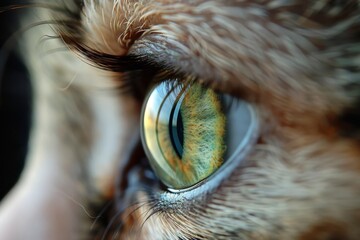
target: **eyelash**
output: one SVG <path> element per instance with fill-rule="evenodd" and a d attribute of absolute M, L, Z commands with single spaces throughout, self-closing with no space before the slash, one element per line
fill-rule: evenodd
<path fill-rule="evenodd" d="M 83 58 L 85 58 L 89 64 L 100 69 L 116 73 L 121 73 L 122 75 L 120 81 L 122 83 L 119 90 L 125 93 L 130 92 L 134 93 L 136 97 L 143 99 L 150 88 L 154 85 L 167 80 L 174 80 L 170 82 L 175 86 L 179 84 L 183 86 L 187 86 L 195 82 L 199 83 L 206 88 L 211 87 L 212 81 L 200 81 L 200 77 L 181 71 L 174 66 L 167 65 L 163 63 L 159 63 L 149 59 L 144 55 L 131 55 L 119 56 L 103 53 L 90 48 L 75 39 L 62 37 L 66 44 Z M 145 92 L 143 91 L 144 87 L 145 82 Z"/>
<path fill-rule="evenodd" d="M 169 83 L 168 89 L 172 89 L 181 86 L 182 89 L 186 89 L 190 85 L 196 82 L 200 83 L 203 87 L 207 88 L 211 87 L 211 81 L 200 81 L 200 79 L 189 74 L 180 71 L 173 67 L 164 65 L 148 59 L 145 55 L 135 55 L 117 56 L 99 52 L 82 45 L 78 41 L 72 45 L 79 52 L 89 60 L 91 61 L 92 65 L 101 69 L 117 73 L 122 73 L 121 80 L 122 85 L 119 88 L 122 93 L 133 93 L 141 103 L 143 101 L 151 88 L 156 85 L 166 81 Z M 198 190 L 196 186 L 192 191 L 185 191 L 188 197 L 193 196 L 199 196 L 208 191 L 212 187 L 205 189 L 201 186 Z M 237 102 L 235 98 L 229 103 L 229 109 L 234 102 Z M 177 195 L 182 191 L 177 191 L 175 190 L 170 193 Z"/>

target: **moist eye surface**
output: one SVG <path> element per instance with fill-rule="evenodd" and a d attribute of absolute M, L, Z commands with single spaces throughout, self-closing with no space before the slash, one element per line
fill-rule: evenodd
<path fill-rule="evenodd" d="M 237 117 L 244 115 L 243 104 L 234 101 L 231 97 L 218 94 L 211 89 L 205 88 L 195 83 L 185 87 L 183 84 L 166 81 L 154 87 L 148 96 L 143 107 L 141 127 L 142 131 L 142 141 L 151 165 L 155 173 L 162 182 L 170 188 L 179 190 L 188 188 L 204 180 L 216 172 L 232 155 L 240 144 L 246 131 L 246 127 L 250 124 L 249 116 L 242 116 L 241 120 Z"/>

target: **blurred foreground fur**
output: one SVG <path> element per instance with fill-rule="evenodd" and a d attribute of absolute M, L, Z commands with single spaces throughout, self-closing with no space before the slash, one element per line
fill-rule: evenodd
<path fill-rule="evenodd" d="M 31 144 L 27 167 L 18 185 L 2 204 L 0 210 L 0 239 L 254 239 L 360 239 L 360 2 L 356 0 L 211 0 L 139 0 L 66 0 L 35 4 L 36 10 L 24 20 L 24 25 L 34 22 L 40 24 L 24 34 L 21 51 L 32 75 L 36 105 Z M 142 98 L 129 91 L 120 94 L 117 90 L 127 81 L 136 81 L 146 88 L 150 77 L 124 60 L 130 54 L 141 54 L 154 61 L 160 61 L 170 68 L 197 76 L 205 85 L 251 102 L 257 109 L 261 118 L 261 135 L 245 164 L 234 170 L 231 176 L 216 189 L 204 195 L 188 199 L 179 194 L 164 193 L 140 188 L 130 192 L 131 205 L 124 211 L 116 210 L 115 198 L 117 180 L 126 176 L 118 176 L 139 141 L 139 121 Z M 92 218 L 98 214 L 85 211 L 91 204 L 110 201 L 112 211 L 100 216 L 106 224 Z M 124 69 L 133 68 L 133 74 L 125 78 Z"/>

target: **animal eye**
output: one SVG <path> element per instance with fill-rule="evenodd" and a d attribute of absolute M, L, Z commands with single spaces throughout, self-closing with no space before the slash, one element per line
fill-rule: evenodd
<path fill-rule="evenodd" d="M 159 84 L 152 89 L 144 103 L 141 122 L 142 136 L 142 142 L 152 168 L 159 179 L 168 187 L 175 190 L 182 190 L 196 185 L 213 174 L 228 161 L 232 161 L 231 156 L 244 147 L 245 137 L 251 124 L 249 105 L 227 95 L 218 94 L 211 89 L 205 88 L 196 83 L 186 86 L 180 83 L 174 84 L 168 81 Z"/>

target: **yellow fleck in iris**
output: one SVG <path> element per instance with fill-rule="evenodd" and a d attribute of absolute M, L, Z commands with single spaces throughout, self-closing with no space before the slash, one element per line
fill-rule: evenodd
<path fill-rule="evenodd" d="M 226 118 L 222 110 L 222 105 L 219 96 L 213 91 L 195 84 L 185 89 L 172 89 L 169 94 L 163 85 L 158 86 L 151 94 L 145 106 L 143 127 L 145 144 L 152 157 L 150 162 L 155 172 L 162 181 L 167 185 L 175 189 L 182 189 L 193 185 L 208 177 L 218 169 L 223 163 L 223 157 L 226 149 L 225 138 Z"/>

